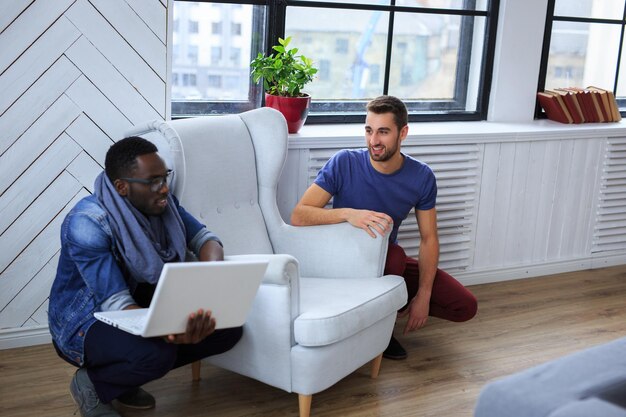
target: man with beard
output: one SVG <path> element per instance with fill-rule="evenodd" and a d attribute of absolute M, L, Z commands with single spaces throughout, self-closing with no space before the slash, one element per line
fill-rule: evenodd
<path fill-rule="evenodd" d="M 423 327 L 429 315 L 457 322 L 470 320 L 477 313 L 477 299 L 457 280 L 438 268 L 439 246 L 435 205 L 437 190 L 435 176 L 427 165 L 401 152 L 401 144 L 408 134 L 408 114 L 403 102 L 394 96 L 381 96 L 368 103 L 365 127 L 366 150 L 342 150 L 332 157 L 319 172 L 315 181 L 306 191 L 294 209 L 291 218 L 292 225 L 302 226 L 348 222 L 376 239 L 376 232 L 382 235 L 391 228 L 385 273 L 403 276 L 407 285 L 408 295 L 407 305 L 400 310 L 398 317 L 408 317 L 404 330 L 404 334 Z M 397 243 L 397 234 L 401 223 L 414 207 L 420 234 L 419 261 L 406 256 L 405 252 Z M 383 356 L 392 359 L 405 359 L 407 352 L 393 336 Z M 324 208 L 332 197 L 333 201 L 332 209 Z"/>
<path fill-rule="evenodd" d="M 110 403 L 115 399 L 119 405 L 134 408 L 153 408 L 156 400 L 140 386 L 163 376 L 172 369 L 231 349 L 242 336 L 242 327 L 217 330 L 210 311 L 201 310 L 190 312 L 185 333 L 144 339 L 95 320 L 93 312 L 148 307 L 165 262 L 183 262 L 191 251 L 201 261 L 222 261 L 224 254 L 220 240 L 187 212 L 169 192 L 169 181 L 173 171 L 168 170 L 155 145 L 140 137 L 130 137 L 113 144 L 106 154 L 105 169 L 96 179 L 93 194 L 79 201 L 66 217 L 61 227 L 61 250 L 56 276 L 50 292 L 48 315 L 53 344 L 61 358 L 79 368 L 71 381 L 70 392 L 83 417 L 120 417 Z"/>

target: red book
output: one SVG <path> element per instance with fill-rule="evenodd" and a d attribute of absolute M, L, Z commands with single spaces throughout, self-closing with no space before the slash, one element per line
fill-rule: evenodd
<path fill-rule="evenodd" d="M 621 114 L 619 113 L 619 109 L 616 102 L 615 97 L 612 91 L 592 86 L 587 87 L 588 90 L 597 92 L 602 98 L 602 103 L 606 110 L 607 116 L 607 121 L 614 121 L 616 122 L 621 120 Z"/>
<path fill-rule="evenodd" d="M 559 122 L 568 124 L 573 122 L 573 120 L 569 114 L 567 113 L 567 109 L 561 99 L 560 96 L 542 92 L 538 92 L 537 96 L 539 103 L 544 110 L 547 117 L 551 120 Z"/>
<path fill-rule="evenodd" d="M 547 90 L 544 92 L 555 95 L 559 95 L 563 100 L 573 120 L 573 123 L 584 123 L 585 119 L 577 100 L 574 94 L 570 92 L 559 89 L 555 89 L 554 91 L 550 90 Z"/>
<path fill-rule="evenodd" d="M 575 87 L 568 87 L 563 89 L 575 93 L 576 97 L 581 105 L 581 108 L 586 122 L 597 122 L 598 120 L 595 114 L 595 109 L 592 102 L 591 97 L 588 92 L 581 88 Z"/>
<path fill-rule="evenodd" d="M 593 105 L 594 110 L 595 108 L 595 113 L 597 116 L 597 121 L 600 122 L 604 122 L 606 121 L 605 112 L 603 111 L 601 99 L 597 93 L 597 92 L 590 90 L 586 90 L 588 95 L 591 97 Z"/>

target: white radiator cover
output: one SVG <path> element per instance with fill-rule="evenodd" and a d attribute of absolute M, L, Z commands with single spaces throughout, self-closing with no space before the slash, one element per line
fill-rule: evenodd
<path fill-rule="evenodd" d="M 626 138 L 613 138 L 608 141 L 604 158 L 596 219 L 594 229 L 592 253 L 626 250 Z"/>

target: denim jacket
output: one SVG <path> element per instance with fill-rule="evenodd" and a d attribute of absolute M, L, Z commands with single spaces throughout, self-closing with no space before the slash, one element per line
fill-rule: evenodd
<path fill-rule="evenodd" d="M 128 290 L 128 282 L 132 280 L 117 253 L 116 244 L 110 226 L 108 216 L 94 195 L 81 199 L 68 214 L 61 226 L 61 248 L 56 277 L 51 289 L 49 300 L 48 316 L 50 332 L 57 347 L 68 360 L 80 366 L 84 364 L 84 339 L 89 328 L 95 321 L 93 313 L 102 310 L 102 304 L 113 296 Z M 209 240 L 215 240 L 221 244 L 216 235 L 210 232 L 181 206 L 174 197 L 175 203 L 185 227 L 187 245 L 197 256 L 202 245 Z"/>

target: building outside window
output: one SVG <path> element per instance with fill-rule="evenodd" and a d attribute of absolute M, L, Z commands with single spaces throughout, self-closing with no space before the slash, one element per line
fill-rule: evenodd
<path fill-rule="evenodd" d="M 329 60 L 325 59 L 321 59 L 318 64 L 318 72 L 317 76 L 319 80 L 324 81 L 329 80 L 331 72 L 331 64 Z"/>
<path fill-rule="evenodd" d="M 335 52 L 338 53 L 348 53 L 349 47 L 349 40 L 346 38 L 339 38 L 335 40 Z"/>
<path fill-rule="evenodd" d="M 236 47 L 232 47 L 230 50 L 230 59 L 233 66 L 235 67 L 239 66 L 241 58 L 241 49 Z"/>
<path fill-rule="evenodd" d="M 548 0 L 548 15 L 545 34 L 539 85 L 539 91 L 565 87 L 585 87 L 594 86 L 613 91 L 621 108 L 626 107 L 626 70 L 624 37 L 626 0 Z"/>
<path fill-rule="evenodd" d="M 212 34 L 221 34 L 222 32 L 222 22 L 212 22 Z"/>
<path fill-rule="evenodd" d="M 333 2 L 290 0 L 245 0 L 237 4 L 205 1 L 174 1 L 174 19 L 198 21 L 200 34 L 205 24 L 212 35 L 198 39 L 199 55 L 196 71 L 218 71 L 230 80 L 219 89 L 204 89 L 198 84 L 198 91 L 186 99 L 172 92 L 172 116 L 238 112 L 261 106 L 264 92 L 251 81 L 249 62 L 260 52 L 267 52 L 279 37 L 292 36 L 292 44 L 302 54 L 312 59 L 319 70 L 318 76 L 303 89 L 313 97 L 307 124 L 343 121 L 361 122 L 365 103 L 380 94 L 393 94 L 403 99 L 409 108 L 411 120 L 476 120 L 486 118 L 486 106 L 491 78 L 498 0 L 348 0 Z M 229 59 L 225 62 L 215 49 L 220 47 Z M 210 57 L 202 58 L 202 51 L 210 51 Z M 224 33 L 223 27 L 231 29 Z"/>
<path fill-rule="evenodd" d="M 222 47 L 220 46 L 212 46 L 211 49 L 211 59 L 210 61 L 211 65 L 216 66 L 220 64 L 222 57 Z"/>
<path fill-rule="evenodd" d="M 190 65 L 197 65 L 198 61 L 198 47 L 197 45 L 193 45 L 189 44 L 191 45 L 187 45 L 187 55 L 188 61 Z"/>

